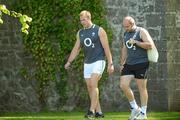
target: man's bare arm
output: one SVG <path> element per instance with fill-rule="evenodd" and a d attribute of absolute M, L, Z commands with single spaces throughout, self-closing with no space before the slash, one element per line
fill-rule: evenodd
<path fill-rule="evenodd" d="M 79 53 L 81 47 L 80 42 L 79 35 L 79 31 L 76 36 L 76 40 L 77 39 L 75 44 L 68 59 L 67 63 L 65 65 L 65 69 L 68 69 L 71 63 L 76 57 Z"/>
<path fill-rule="evenodd" d="M 128 43 L 135 44 L 140 47 L 146 49 L 151 49 L 153 45 L 152 40 L 152 39 L 149 33 L 146 29 L 142 28 L 141 27 L 140 33 L 140 37 L 141 35 L 142 42 L 140 41 L 130 39 L 132 40 L 128 41 L 130 42 Z"/>
<path fill-rule="evenodd" d="M 107 35 L 104 29 L 102 28 L 100 28 L 99 31 L 99 35 L 102 46 L 104 48 L 105 54 L 107 58 L 108 62 L 108 72 L 109 74 L 113 73 L 114 69 L 112 58 L 112 56 L 109 45 Z"/>
<path fill-rule="evenodd" d="M 121 51 L 120 64 L 123 65 L 125 64 L 127 56 L 127 49 L 124 43 L 124 41 L 122 47 Z"/>

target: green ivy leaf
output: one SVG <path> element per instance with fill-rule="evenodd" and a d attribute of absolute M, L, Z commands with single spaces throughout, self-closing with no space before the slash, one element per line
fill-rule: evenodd
<path fill-rule="evenodd" d="M 27 16 L 28 15 L 23 15 L 20 13 L 18 13 L 14 11 L 9 11 L 6 7 L 5 5 L 0 4 L 0 14 L 2 17 L 2 12 L 5 14 L 10 15 L 10 16 L 19 18 L 20 22 L 22 25 L 21 31 L 26 34 L 28 34 L 27 28 L 28 30 L 29 26 L 26 22 L 28 21 L 29 22 L 33 21 L 31 20 L 33 19 Z M 1 18 L 0 21 L 1 25 L 3 22 L 3 21 Z"/>
<path fill-rule="evenodd" d="M 7 9 L 5 5 L 0 4 L 0 11 L 1 11 L 6 14 L 9 15 L 10 15 L 10 11 Z"/>
<path fill-rule="evenodd" d="M 0 17 L 0 24 L 3 24 L 3 21 Z"/>

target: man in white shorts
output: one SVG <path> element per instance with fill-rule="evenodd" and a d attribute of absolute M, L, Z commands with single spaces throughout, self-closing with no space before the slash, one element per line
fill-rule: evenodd
<path fill-rule="evenodd" d="M 71 64 L 71 63 L 76 57 L 79 53 L 80 49 L 83 48 L 84 52 L 85 59 L 84 62 L 84 76 L 86 83 L 90 99 L 90 106 L 89 110 L 85 116 L 85 117 L 90 119 L 96 117 L 104 117 L 104 116 L 101 110 L 99 99 L 99 95 L 98 82 L 100 79 L 104 70 L 106 62 L 105 61 L 105 56 L 106 56 L 108 64 L 107 71 L 109 74 L 113 74 L 114 69 L 111 52 L 109 47 L 107 35 L 104 29 L 92 23 L 91 19 L 91 15 L 89 11 L 83 10 L 80 14 L 80 21 L 83 26 L 83 28 L 78 31 L 76 37 L 77 39 L 73 49 L 72 50 L 67 62 L 65 65 L 65 69 L 68 69 Z"/>

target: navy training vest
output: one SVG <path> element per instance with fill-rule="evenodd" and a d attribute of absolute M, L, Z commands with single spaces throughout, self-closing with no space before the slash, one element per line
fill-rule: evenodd
<path fill-rule="evenodd" d="M 140 29 L 142 28 L 138 27 L 133 31 L 131 32 L 125 32 L 124 35 L 124 41 L 125 45 L 127 48 L 127 53 L 126 64 L 132 65 L 142 63 L 148 62 L 147 51 L 147 50 L 140 47 L 136 45 L 132 45 L 128 43 L 128 41 L 129 39 L 134 37 L 134 39 L 139 41 L 142 42 L 142 39 L 140 37 Z M 133 35 L 136 34 L 135 36 Z"/>
<path fill-rule="evenodd" d="M 95 62 L 99 60 L 105 60 L 105 55 L 104 50 L 103 48 L 98 34 L 99 30 L 99 26 L 98 26 L 94 24 L 90 27 L 92 28 L 82 29 L 80 29 L 79 33 L 80 43 L 84 50 L 84 52 L 85 58 L 84 63 L 91 63 Z"/>

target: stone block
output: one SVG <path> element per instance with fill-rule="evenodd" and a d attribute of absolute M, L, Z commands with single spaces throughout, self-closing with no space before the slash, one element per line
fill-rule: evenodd
<path fill-rule="evenodd" d="M 179 0 L 165 0 L 166 8 L 165 7 L 167 13 L 168 12 L 173 12 L 179 9 L 180 7 L 179 8 L 180 3 Z"/>
<path fill-rule="evenodd" d="M 138 11 L 141 13 L 147 13 L 155 11 L 154 10 L 154 6 L 152 5 L 147 5 L 149 4 L 145 5 L 139 5 Z"/>
<path fill-rule="evenodd" d="M 175 24 L 176 22 L 176 27 L 180 28 L 180 12 L 178 12 L 177 11 L 175 21 L 176 21 Z"/>
<path fill-rule="evenodd" d="M 165 22 L 166 26 L 172 26 L 170 27 L 175 26 L 176 22 L 176 16 L 173 14 L 166 14 L 165 17 Z M 174 31 L 174 30 L 173 29 L 173 31 Z"/>
<path fill-rule="evenodd" d="M 152 28 L 149 28 L 148 31 L 152 38 L 158 38 L 159 34 L 160 36 L 160 31 L 156 29 Z"/>
<path fill-rule="evenodd" d="M 166 5 L 166 0 L 157 0 L 159 1 L 155 0 L 155 12 L 156 12 L 160 13 L 159 12 L 163 13 L 161 12 L 165 13 L 166 11 L 167 3 Z"/>
<path fill-rule="evenodd" d="M 164 26 L 165 24 L 165 20 L 164 15 L 160 14 L 156 14 L 158 13 L 154 14 L 150 14 L 146 15 L 146 20 L 147 20 L 146 24 L 147 22 L 147 27 L 153 27 Z"/>

